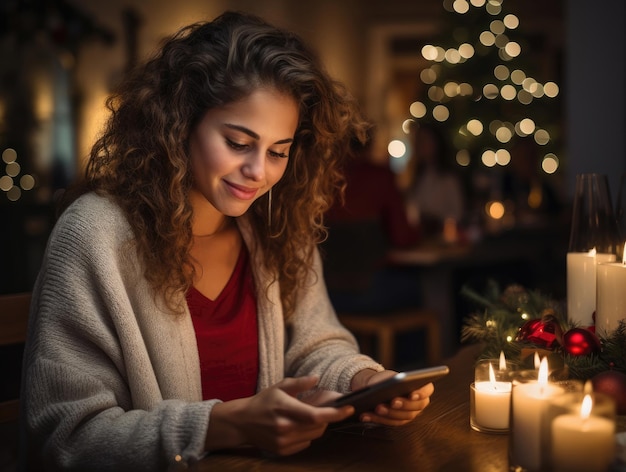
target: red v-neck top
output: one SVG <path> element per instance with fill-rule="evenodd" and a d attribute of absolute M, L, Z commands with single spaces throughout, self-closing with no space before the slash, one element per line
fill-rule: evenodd
<path fill-rule="evenodd" d="M 195 287 L 191 287 L 186 296 L 194 327 L 199 351 L 202 391 L 203 399 L 219 399 L 224 401 L 251 396 L 256 393 L 258 372 L 258 332 L 256 298 L 248 251 L 244 246 L 240 252 L 235 268 L 225 287 L 215 300 L 211 300 L 198 291 Z"/>

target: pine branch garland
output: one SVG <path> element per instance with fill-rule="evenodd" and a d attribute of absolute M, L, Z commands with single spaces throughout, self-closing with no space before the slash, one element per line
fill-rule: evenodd
<path fill-rule="evenodd" d="M 545 346 L 539 346 L 520 338 L 520 329 L 528 320 L 539 319 L 548 314 L 564 333 L 577 326 L 568 320 L 563 304 L 543 295 L 538 291 L 528 290 L 519 285 L 512 285 L 501 291 L 497 283 L 489 280 L 484 294 L 480 294 L 467 286 L 462 287 L 461 293 L 478 307 L 465 318 L 461 333 L 461 342 L 479 342 L 484 346 L 480 358 L 498 358 L 501 350 L 511 362 L 522 362 L 521 355 L 524 350 L 545 349 Z M 626 322 L 622 320 L 617 328 L 607 336 L 598 336 L 602 347 L 599 353 L 576 356 L 569 353 L 560 344 L 556 343 L 549 349 L 561 357 L 570 378 L 586 380 L 603 371 L 612 370 L 626 373 Z"/>

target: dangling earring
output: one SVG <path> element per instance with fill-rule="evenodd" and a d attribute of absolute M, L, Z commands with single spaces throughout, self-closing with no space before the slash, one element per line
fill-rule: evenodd
<path fill-rule="evenodd" d="M 268 228 L 271 230 L 272 209 L 272 189 L 271 187 L 268 193 Z"/>

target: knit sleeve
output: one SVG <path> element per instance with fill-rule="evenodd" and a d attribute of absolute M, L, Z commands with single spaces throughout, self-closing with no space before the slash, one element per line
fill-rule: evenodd
<path fill-rule="evenodd" d="M 131 282 L 122 243 L 128 242 L 129 232 L 122 215 L 96 198 L 79 199 L 60 219 L 51 236 L 41 270 L 33 291 L 28 337 L 24 357 L 21 428 L 23 441 L 22 462 L 27 470 L 56 470 L 163 470 L 202 458 L 212 402 L 193 401 L 191 393 L 177 396 L 170 393 L 158 371 L 153 353 L 168 349 L 172 358 L 184 357 L 178 347 L 183 339 L 180 321 L 160 322 L 159 306 L 149 307 L 154 322 L 172 344 L 158 346 L 158 336 L 151 336 L 135 314 L 146 310 L 137 292 L 142 286 L 138 276 Z"/>
<path fill-rule="evenodd" d="M 322 264 L 319 252 L 315 250 L 314 265 L 308 282 L 300 294 L 294 315 L 287 323 L 286 374 L 290 376 L 316 375 L 320 377 L 319 386 L 324 389 L 338 391 L 344 393 L 349 392 L 352 378 L 357 372 L 367 368 L 381 371 L 385 368 L 367 356 L 360 354 L 355 340 L 351 333 L 340 324 L 330 301 L 323 278 Z"/>

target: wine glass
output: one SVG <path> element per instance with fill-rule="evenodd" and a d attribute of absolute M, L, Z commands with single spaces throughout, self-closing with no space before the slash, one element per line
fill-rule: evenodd
<path fill-rule="evenodd" d="M 626 243 L 626 174 L 622 174 L 620 181 L 616 202 L 615 213 L 616 223 L 618 231 L 620 245 L 617 249 L 618 259 L 619 261 L 624 256 L 623 251 L 623 244 Z"/>
<path fill-rule="evenodd" d="M 567 256 L 567 285 L 568 317 L 571 323 L 587 327 L 594 324 L 593 316 L 596 309 L 596 264 L 615 261 L 620 239 L 615 215 L 613 208 L 607 175 L 591 173 L 577 175 L 573 207 L 569 245 Z"/>
<path fill-rule="evenodd" d="M 587 252 L 595 248 L 596 253 L 613 254 L 617 253 L 620 237 L 617 225 L 616 215 L 613 208 L 607 175 L 591 173 L 592 174 L 580 174 L 576 176 L 576 182 L 569 245 L 569 252 Z M 626 211 L 625 207 L 620 211 Z M 626 195 L 622 198 L 626 200 Z"/>

